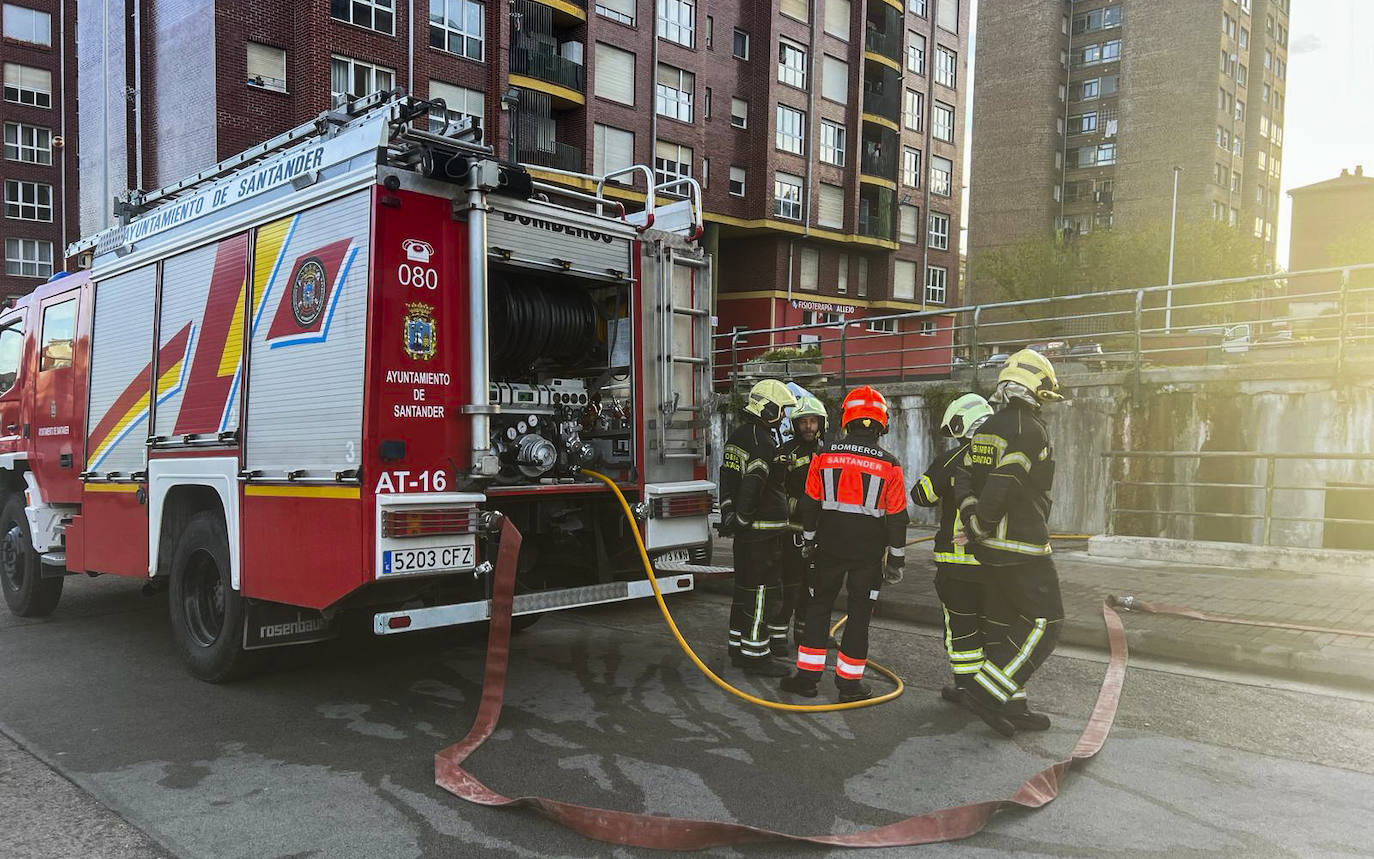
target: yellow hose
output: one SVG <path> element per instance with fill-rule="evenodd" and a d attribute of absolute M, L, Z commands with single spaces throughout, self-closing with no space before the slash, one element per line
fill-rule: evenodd
<path fill-rule="evenodd" d="M 797 712 L 823 712 L 858 709 L 888 702 L 900 696 L 904 691 L 904 683 L 894 672 L 871 660 L 867 665 L 896 684 L 892 691 L 864 700 L 851 702 L 808 705 L 790 704 L 760 698 L 738 689 L 722 679 L 707 667 L 684 639 L 666 605 L 632 511 L 620 490 L 610 478 L 598 472 L 582 469 L 582 473 L 601 481 L 613 492 L 630 524 L 645 571 L 654 593 L 655 598 L 669 628 L 681 649 L 701 672 L 716 685 L 725 691 L 753 704 L 775 710 Z M 830 630 L 831 636 L 846 622 L 847 617 L 842 617 Z"/>

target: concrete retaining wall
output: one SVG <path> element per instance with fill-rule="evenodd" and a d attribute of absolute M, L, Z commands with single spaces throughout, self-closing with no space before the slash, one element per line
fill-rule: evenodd
<path fill-rule="evenodd" d="M 1374 452 L 1374 374 L 1361 373 L 1342 379 L 1270 378 L 1270 368 L 1239 366 L 1220 368 L 1177 368 L 1146 370 L 1137 391 L 1134 380 L 1122 373 L 1067 373 L 1060 378 L 1067 401 L 1045 408 L 1057 462 L 1051 528 L 1059 533 L 1107 533 L 1112 487 L 1111 465 L 1103 454 L 1112 450 L 1222 451 L 1227 450 L 1347 454 Z M 892 407 L 891 430 L 882 443 L 902 460 L 911 482 L 949 441 L 939 437 L 937 423 L 947 402 L 971 388 L 969 382 L 946 381 L 879 385 Z M 1272 508 L 1276 517 L 1322 517 L 1327 506 L 1327 484 L 1374 484 L 1374 462 L 1280 461 L 1274 476 L 1276 485 L 1319 487 L 1319 491 L 1276 490 Z M 1264 492 L 1203 484 L 1192 488 L 1152 487 L 1121 490 L 1118 508 L 1262 514 Z M 1176 539 L 1260 543 L 1264 534 L 1261 521 L 1233 518 L 1125 514 L 1117 517 L 1116 533 Z M 1134 463 L 1126 473 L 1133 480 L 1161 483 L 1264 484 L 1265 464 L 1246 460 L 1181 460 L 1166 464 Z M 1326 538 L 1322 524 L 1275 519 L 1270 543 L 1298 547 L 1323 547 Z M 711 472 L 715 476 L 723 440 L 737 418 L 724 412 L 714 419 Z M 831 389 L 815 392 L 831 405 L 833 427 L 842 391 Z M 913 521 L 933 522 L 930 512 L 913 507 Z"/>

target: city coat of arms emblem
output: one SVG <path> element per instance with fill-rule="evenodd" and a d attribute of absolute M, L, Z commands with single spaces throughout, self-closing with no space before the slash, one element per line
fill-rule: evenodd
<path fill-rule="evenodd" d="M 406 310 L 404 321 L 404 348 L 407 355 L 413 359 L 426 360 L 433 358 L 437 350 L 437 334 L 433 307 L 420 302 L 414 302 L 405 304 Z"/>

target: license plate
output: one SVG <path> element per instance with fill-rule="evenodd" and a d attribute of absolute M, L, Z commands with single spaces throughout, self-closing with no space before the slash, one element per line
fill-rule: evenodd
<path fill-rule="evenodd" d="M 657 561 L 660 562 L 685 563 L 690 563 L 691 559 L 691 554 L 689 549 L 677 549 L 667 551 L 658 556 Z"/>
<path fill-rule="evenodd" d="M 474 546 L 470 544 L 462 545 L 401 550 L 384 550 L 382 576 L 391 575 L 454 570 L 471 569 L 474 565 Z"/>

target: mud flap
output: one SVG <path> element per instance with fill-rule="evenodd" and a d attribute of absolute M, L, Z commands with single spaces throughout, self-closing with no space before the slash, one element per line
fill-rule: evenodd
<path fill-rule="evenodd" d="M 338 624 L 317 610 L 258 600 L 248 600 L 246 608 L 244 626 L 244 650 L 255 650 L 325 641 L 338 636 Z"/>

